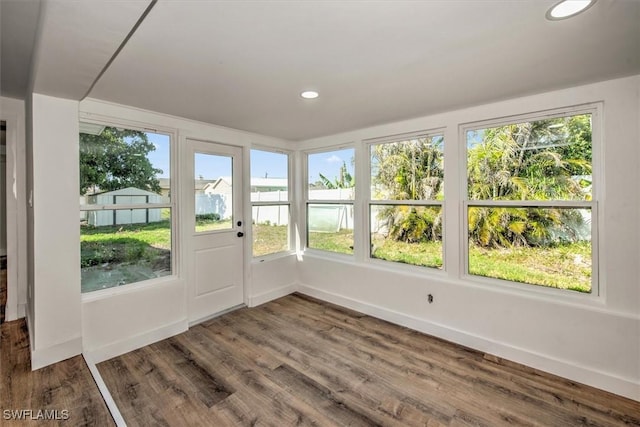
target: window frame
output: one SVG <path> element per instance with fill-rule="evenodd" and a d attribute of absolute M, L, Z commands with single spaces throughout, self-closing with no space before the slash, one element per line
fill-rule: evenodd
<path fill-rule="evenodd" d="M 603 102 L 590 103 L 484 120 L 458 124 L 458 136 L 460 143 L 459 173 L 460 215 L 461 220 L 459 242 L 461 279 L 469 282 L 488 286 L 558 296 L 583 299 L 597 299 L 603 296 L 604 290 L 599 273 L 599 233 L 602 208 L 599 204 L 602 182 L 602 151 L 601 135 L 603 111 Z M 591 191 L 591 200 L 507 200 L 503 201 L 489 200 L 470 200 L 468 193 L 468 150 L 466 133 L 470 131 L 519 123 L 574 116 L 591 113 L 592 184 Z M 469 224 L 468 213 L 470 207 L 561 208 L 589 209 L 591 214 L 591 291 L 587 293 L 552 287 L 476 275 L 469 273 Z"/>
<path fill-rule="evenodd" d="M 169 187 L 170 198 L 168 203 L 146 204 L 129 204 L 79 205 L 79 212 L 101 211 L 106 210 L 157 209 L 170 209 L 171 274 L 163 276 L 126 284 L 88 292 L 81 292 L 82 299 L 87 301 L 117 294 L 127 293 L 136 289 L 150 287 L 179 278 L 181 273 L 180 269 L 179 238 L 179 197 L 180 199 L 178 180 L 178 138 L 177 129 L 150 124 L 114 119 L 110 117 L 103 118 L 95 114 L 81 113 L 78 120 L 80 122 L 137 131 L 164 135 L 169 137 L 169 174 L 170 178 Z"/>
<path fill-rule="evenodd" d="M 251 233 L 251 260 L 261 262 L 268 259 L 277 258 L 290 255 L 295 252 L 295 238 L 292 228 L 293 216 L 292 211 L 294 190 L 292 185 L 293 155 L 292 151 L 278 149 L 273 147 L 267 147 L 258 145 L 250 146 L 249 153 L 249 166 L 251 166 L 251 152 L 253 150 L 285 155 L 287 156 L 287 201 L 251 201 L 251 194 L 249 194 L 249 203 L 251 210 L 251 223 L 253 226 L 253 208 L 263 206 L 287 206 L 288 217 L 289 215 L 287 230 L 287 239 L 288 249 L 281 251 L 255 256 L 253 250 L 254 246 L 253 229 Z M 249 167 L 249 182 L 251 179 L 250 167 Z M 250 181 L 248 186 L 251 187 Z"/>
<path fill-rule="evenodd" d="M 304 238 L 301 250 L 307 252 L 322 256 L 346 260 L 355 260 L 358 244 L 358 232 L 360 227 L 356 210 L 356 200 L 358 200 L 360 190 L 357 182 L 358 166 L 358 160 L 357 156 L 358 150 L 354 142 L 349 143 L 323 147 L 315 149 L 302 151 L 304 157 L 302 169 L 304 185 L 302 191 L 304 207 Z M 311 155 L 343 150 L 353 150 L 354 162 L 353 173 L 353 177 L 356 178 L 356 183 L 353 188 L 353 198 L 341 200 L 319 199 L 309 199 L 309 156 Z M 351 205 L 354 213 L 353 222 L 353 252 L 349 254 L 309 247 L 309 205 Z"/>
<path fill-rule="evenodd" d="M 392 135 L 383 137 L 366 139 L 362 141 L 365 147 L 367 155 L 367 190 L 365 200 L 365 208 L 367 243 L 367 252 L 366 259 L 371 263 L 377 263 L 382 266 L 402 266 L 403 269 L 414 269 L 421 272 L 427 272 L 437 274 L 443 273 L 447 271 L 446 251 L 446 228 L 445 189 L 447 178 L 445 154 L 445 146 L 446 142 L 445 135 L 446 127 L 439 127 L 421 131 Z M 441 136 L 443 140 L 443 148 L 442 152 L 443 160 L 443 174 L 444 172 L 442 200 L 433 199 L 423 200 L 396 200 L 386 199 L 374 200 L 371 193 L 372 179 L 372 150 L 374 146 L 385 144 L 403 142 L 407 140 L 423 137 L 434 137 Z M 376 258 L 372 256 L 371 249 L 373 244 L 371 234 L 371 223 L 372 219 L 371 210 L 373 206 L 405 206 L 438 207 L 441 209 L 442 224 L 442 267 L 421 266 Z"/>

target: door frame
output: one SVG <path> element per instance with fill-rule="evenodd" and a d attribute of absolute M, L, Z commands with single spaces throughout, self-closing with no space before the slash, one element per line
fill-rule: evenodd
<path fill-rule="evenodd" d="M 6 186 L 7 262 L 7 299 L 5 311 L 5 321 L 15 320 L 26 316 L 27 290 L 27 222 L 26 171 L 26 136 L 25 107 L 24 101 L 5 98 L 0 99 L 2 113 L 0 119 L 6 123 L 6 176 L 2 179 Z"/>
<path fill-rule="evenodd" d="M 189 141 L 193 141 L 236 148 L 241 150 L 240 172 L 242 179 L 242 186 L 240 190 L 242 207 L 240 217 L 243 222 L 244 242 L 242 249 L 242 258 L 241 262 L 243 273 L 242 303 L 238 305 L 202 318 L 191 320 L 190 315 L 190 294 L 195 272 L 188 263 L 186 258 L 190 255 L 193 249 L 192 244 L 193 232 L 190 228 L 191 221 L 180 221 L 179 234 L 181 256 L 183 269 L 182 268 L 185 290 L 185 302 L 189 327 L 216 317 L 239 308 L 250 306 L 250 291 L 251 285 L 250 262 L 252 231 L 251 222 L 250 185 L 248 181 L 249 161 L 250 148 L 245 144 L 228 142 L 212 136 L 187 132 L 180 132 L 179 137 L 180 146 L 178 160 L 180 165 L 179 172 L 179 195 L 181 217 L 184 218 L 192 213 L 187 211 L 190 202 L 189 198 L 193 197 L 193 191 L 190 187 L 191 177 L 187 176 L 187 171 L 191 170 L 192 152 Z"/>

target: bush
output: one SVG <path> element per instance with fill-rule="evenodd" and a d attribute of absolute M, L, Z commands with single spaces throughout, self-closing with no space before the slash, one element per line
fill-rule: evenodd
<path fill-rule="evenodd" d="M 219 214 L 215 213 L 209 213 L 205 214 L 197 214 L 196 217 L 196 221 L 218 221 L 221 219 Z"/>

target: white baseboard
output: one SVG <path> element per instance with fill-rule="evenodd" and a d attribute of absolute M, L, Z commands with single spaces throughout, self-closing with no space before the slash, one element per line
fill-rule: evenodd
<path fill-rule="evenodd" d="M 184 332 L 188 329 L 188 321 L 185 319 L 148 332 L 106 345 L 96 349 L 85 349 L 83 352 L 86 358 L 96 364 L 109 359 L 134 350 L 151 344 Z"/>
<path fill-rule="evenodd" d="M 298 283 L 292 283 L 287 285 L 256 295 L 250 297 L 250 302 L 249 307 L 255 307 L 268 302 L 285 296 L 297 291 L 299 287 Z"/>
<path fill-rule="evenodd" d="M 31 347 L 31 369 L 36 370 L 61 361 L 82 354 L 82 338 L 78 337 L 71 340 L 49 347 L 41 349 L 33 350 L 33 344 Z"/>
<path fill-rule="evenodd" d="M 298 285 L 297 292 L 354 310 L 396 324 L 400 325 L 452 342 L 462 345 L 540 370 L 635 400 L 640 402 L 640 383 L 599 371 L 567 361 L 544 355 L 472 334 L 405 314 L 305 285 Z"/>

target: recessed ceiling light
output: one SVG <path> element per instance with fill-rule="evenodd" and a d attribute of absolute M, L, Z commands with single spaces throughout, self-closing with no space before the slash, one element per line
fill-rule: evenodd
<path fill-rule="evenodd" d="M 550 20 L 562 20 L 576 15 L 586 10 L 594 4 L 597 0 L 563 0 L 556 4 L 547 11 L 546 18 Z"/>
<path fill-rule="evenodd" d="M 319 95 L 319 93 L 315 91 L 305 91 L 300 94 L 300 95 L 302 98 L 309 99 L 314 99 L 318 97 Z"/>

